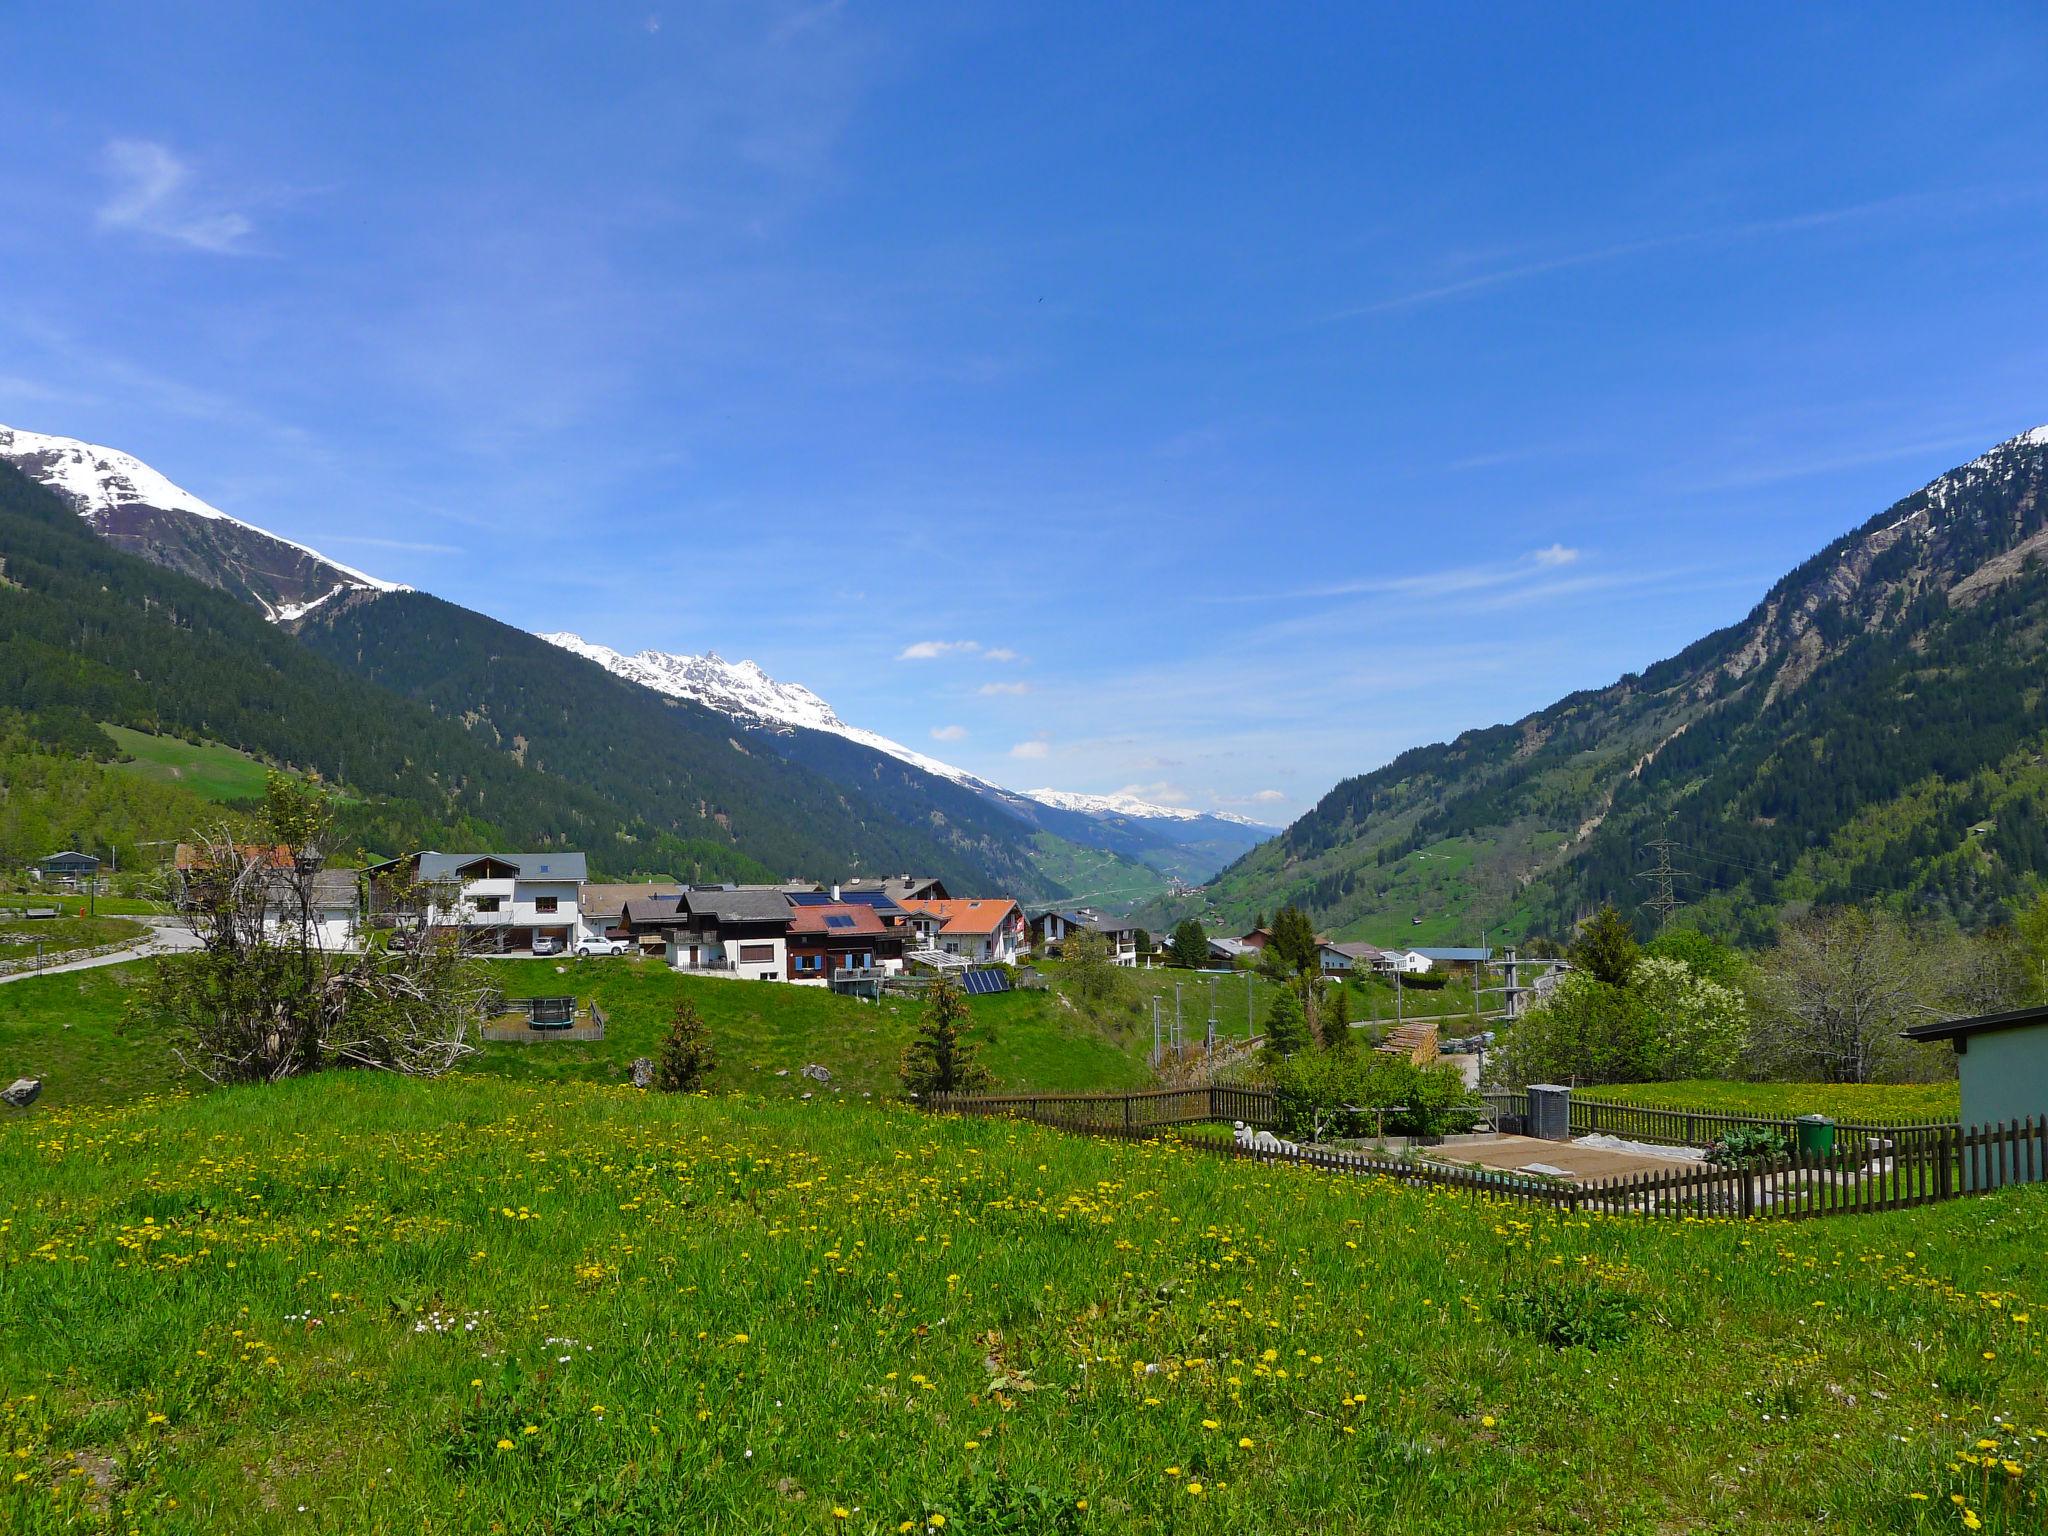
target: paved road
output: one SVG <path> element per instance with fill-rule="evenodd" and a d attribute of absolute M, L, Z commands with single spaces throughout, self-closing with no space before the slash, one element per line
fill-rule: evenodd
<path fill-rule="evenodd" d="M 40 972 L 33 968 L 0 977 L 0 985 L 39 975 L 50 975 L 114 965 L 159 954 L 188 951 L 199 947 L 199 939 L 190 929 L 174 918 L 146 917 L 137 920 L 149 924 L 154 931 L 150 939 L 125 949 L 79 960 L 45 965 Z"/>

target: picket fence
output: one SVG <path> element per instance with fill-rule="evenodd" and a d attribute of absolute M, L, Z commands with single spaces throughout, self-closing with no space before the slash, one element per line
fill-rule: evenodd
<path fill-rule="evenodd" d="M 2048 1179 L 2048 1118 L 2029 1119 L 1966 1129 L 1953 1123 L 1837 1124 L 1834 1152 L 1791 1154 L 1737 1168 L 1685 1166 L 1581 1183 L 1545 1176 L 1455 1165 L 1456 1146 L 1439 1149 L 1436 1162 L 1354 1152 L 1197 1139 L 1184 1145 L 1226 1157 L 1471 1191 L 1489 1197 L 1583 1213 L 1679 1218 L 1800 1220 L 1830 1215 L 1899 1209 Z M 1270 1127 L 1274 1115 L 1270 1090 L 1208 1086 L 1118 1095 L 936 1095 L 925 1102 L 931 1112 L 1024 1119 L 1071 1131 L 1120 1139 L 1148 1139 L 1176 1126 L 1219 1121 Z M 1652 1111 L 1678 1117 L 1676 1125 L 1590 1116 L 1582 1127 L 1575 1103 L 1571 1129 L 1671 1141 L 1713 1123 L 1712 1141 L 1734 1126 L 1767 1126 L 1791 1137 L 1793 1122 L 1692 1112 Z M 1526 1114 L 1525 1095 L 1485 1095 L 1497 1120 Z M 1668 1134 L 1653 1138 L 1645 1125 L 1657 1125 Z"/>

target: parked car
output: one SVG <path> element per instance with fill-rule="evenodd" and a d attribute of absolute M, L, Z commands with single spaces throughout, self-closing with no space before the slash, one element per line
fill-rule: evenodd
<path fill-rule="evenodd" d="M 557 955 L 564 950 L 563 941 L 557 938 L 545 936 L 536 936 L 533 941 L 531 953 L 536 957 Z"/>
<path fill-rule="evenodd" d="M 582 958 L 589 958 L 593 956 L 618 956 L 627 953 L 628 946 L 624 940 L 602 936 L 579 940 L 576 946 L 575 953 Z"/>

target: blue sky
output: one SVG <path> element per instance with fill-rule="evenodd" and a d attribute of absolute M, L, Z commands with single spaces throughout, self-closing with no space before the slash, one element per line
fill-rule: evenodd
<path fill-rule="evenodd" d="M 284 8 L 267 6 L 39 7 L 16 15 L 1 63 L 0 422 L 122 446 L 236 515 L 531 629 L 567 628 L 623 649 L 717 650 L 816 688 L 848 718 L 1010 784 L 1138 792 L 1285 821 L 1347 773 L 1647 664 L 1741 613 L 1803 555 L 1942 470 L 2048 418 L 2048 13 L 2037 4 L 1707 7 L 893 5 L 890 3 Z"/>

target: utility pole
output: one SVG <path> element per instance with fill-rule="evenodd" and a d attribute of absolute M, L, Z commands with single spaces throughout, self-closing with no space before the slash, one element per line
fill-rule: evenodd
<path fill-rule="evenodd" d="M 1210 982 L 1210 994 L 1205 1046 L 1205 1051 L 1213 1055 L 1216 1045 L 1218 1029 L 1217 1008 L 1217 980 L 1213 977 Z"/>
<path fill-rule="evenodd" d="M 1246 971 L 1247 989 L 1247 1032 L 1246 1039 L 1248 1044 L 1254 1037 L 1255 979 L 1252 972 Z"/>
<path fill-rule="evenodd" d="M 1656 915 L 1659 933 L 1663 931 L 1675 911 L 1686 902 L 1676 894 L 1676 879 L 1681 876 L 1690 876 L 1692 872 L 1674 868 L 1670 861 L 1671 851 L 1682 846 L 1667 837 L 1653 840 L 1643 845 L 1645 852 L 1654 853 L 1657 861 L 1653 869 L 1637 873 L 1635 878 L 1650 883 L 1651 895 L 1641 905 Z"/>
<path fill-rule="evenodd" d="M 1162 1059 L 1161 1038 L 1160 999 L 1156 994 L 1152 1000 L 1154 1042 L 1151 1057 L 1151 1063 L 1156 1071 Z"/>
<path fill-rule="evenodd" d="M 1182 1006 L 1182 984 L 1176 981 L 1175 990 L 1175 1008 L 1172 1041 L 1174 1051 L 1177 1060 L 1181 1058 L 1184 1047 L 1184 1036 Z"/>

